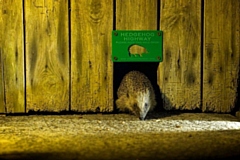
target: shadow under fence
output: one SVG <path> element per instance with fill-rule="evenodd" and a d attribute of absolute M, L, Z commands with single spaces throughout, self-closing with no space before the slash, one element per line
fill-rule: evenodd
<path fill-rule="evenodd" d="M 236 97 L 235 106 L 232 112 L 232 113 L 234 116 L 237 111 L 239 111 L 240 113 L 240 70 L 239 68 L 238 77 L 237 84 Z"/>

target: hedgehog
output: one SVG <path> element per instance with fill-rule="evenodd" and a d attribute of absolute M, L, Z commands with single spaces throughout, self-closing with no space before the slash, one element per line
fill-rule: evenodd
<path fill-rule="evenodd" d="M 156 103 L 154 90 L 150 81 L 142 72 L 136 71 L 131 71 L 125 75 L 122 80 L 118 89 L 117 94 L 118 99 L 116 101 L 116 105 L 117 109 L 121 112 L 128 112 L 133 114 L 139 117 L 140 120 L 144 120 L 148 112 L 153 111 L 153 110 L 157 103 Z"/>

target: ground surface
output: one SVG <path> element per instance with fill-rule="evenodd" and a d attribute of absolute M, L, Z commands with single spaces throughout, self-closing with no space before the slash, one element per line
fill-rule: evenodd
<path fill-rule="evenodd" d="M 121 160 L 126 159 L 136 160 L 159 159 L 240 159 L 240 121 L 236 117 L 226 114 L 181 113 L 155 113 L 145 121 L 141 121 L 137 118 L 131 115 L 123 114 L 112 114 L 103 115 L 99 114 L 89 115 L 65 115 L 51 116 L 47 115 L 21 116 L 0 116 L 0 159 L 57 159 L 117 159 Z"/>

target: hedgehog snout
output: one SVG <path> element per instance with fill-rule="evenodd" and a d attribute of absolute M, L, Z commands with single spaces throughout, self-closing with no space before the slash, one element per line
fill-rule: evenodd
<path fill-rule="evenodd" d="M 140 116 L 139 119 L 143 121 L 145 120 L 145 117 L 144 116 Z"/>
<path fill-rule="evenodd" d="M 148 103 L 146 101 L 141 108 L 140 111 L 139 119 L 141 120 L 145 120 L 145 118 L 149 110 L 149 106 L 150 107 Z"/>

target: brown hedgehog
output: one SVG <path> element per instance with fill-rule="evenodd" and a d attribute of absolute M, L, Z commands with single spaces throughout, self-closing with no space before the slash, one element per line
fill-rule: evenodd
<path fill-rule="evenodd" d="M 137 116 L 142 120 L 144 120 L 148 112 L 153 110 L 156 105 L 155 95 L 154 90 L 149 79 L 142 73 L 138 71 L 131 71 L 125 75 L 122 80 L 117 92 L 118 99 L 116 101 L 116 105 L 119 110 L 120 111 L 127 112 L 125 111 L 132 113 Z"/>

